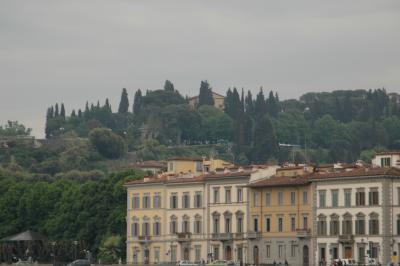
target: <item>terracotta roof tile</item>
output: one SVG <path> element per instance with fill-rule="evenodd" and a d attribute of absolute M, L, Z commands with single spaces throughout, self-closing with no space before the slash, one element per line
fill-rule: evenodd
<path fill-rule="evenodd" d="M 203 158 L 199 157 L 171 157 L 173 158 L 169 158 L 168 161 L 174 161 L 172 160 L 179 161 L 203 161 Z"/>
<path fill-rule="evenodd" d="M 392 167 L 393 168 L 359 168 L 354 170 L 348 171 L 335 172 L 329 173 L 330 172 L 326 173 L 317 172 L 310 175 L 310 178 L 314 180 L 322 179 L 335 178 L 355 177 L 376 176 L 396 176 L 400 177 L 400 170 Z"/>
<path fill-rule="evenodd" d="M 309 179 L 306 175 L 302 176 L 290 177 L 275 176 L 252 183 L 247 186 L 251 187 L 274 187 L 285 186 L 306 185 L 312 182 Z"/>

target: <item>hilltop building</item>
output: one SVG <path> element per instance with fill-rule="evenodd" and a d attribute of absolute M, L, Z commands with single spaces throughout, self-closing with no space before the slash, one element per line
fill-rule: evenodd
<path fill-rule="evenodd" d="M 223 110 L 224 108 L 224 103 L 225 97 L 217 93 L 213 92 L 212 91 L 212 95 L 214 102 L 214 107 L 219 108 L 217 109 Z M 199 96 L 195 96 L 190 98 L 189 99 L 189 106 L 192 106 L 190 107 L 195 108 L 198 104 L 199 100 Z"/>

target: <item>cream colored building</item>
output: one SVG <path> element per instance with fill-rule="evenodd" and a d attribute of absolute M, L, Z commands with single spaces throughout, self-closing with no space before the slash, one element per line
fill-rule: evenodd
<path fill-rule="evenodd" d="M 212 95 L 214 102 L 214 107 L 219 108 L 217 109 L 223 110 L 224 108 L 224 101 L 225 97 L 217 93 L 213 92 L 212 91 Z M 199 100 L 199 96 L 196 96 L 189 98 L 189 105 L 193 108 L 195 108 L 197 105 Z"/>

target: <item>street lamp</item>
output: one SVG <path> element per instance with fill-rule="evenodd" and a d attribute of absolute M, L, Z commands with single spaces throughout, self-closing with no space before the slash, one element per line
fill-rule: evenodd
<path fill-rule="evenodd" d="M 53 266 L 55 266 L 55 262 L 56 258 L 55 250 L 56 242 L 54 241 L 52 242 L 51 243 L 52 247 L 52 251 L 53 255 L 52 253 L 53 257 Z"/>
<path fill-rule="evenodd" d="M 73 241 L 74 247 L 74 260 L 78 259 L 77 258 L 77 249 L 78 241 L 74 240 L 76 241 Z"/>

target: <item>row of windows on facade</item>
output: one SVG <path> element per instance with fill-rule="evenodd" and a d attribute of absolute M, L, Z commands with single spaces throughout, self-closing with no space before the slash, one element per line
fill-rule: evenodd
<path fill-rule="evenodd" d="M 224 203 L 232 203 L 232 188 L 230 187 L 225 187 L 224 191 L 225 191 Z M 213 190 L 213 203 L 221 203 L 220 198 L 220 188 L 218 187 L 214 187 Z M 243 188 L 239 187 L 237 188 L 236 189 L 236 202 L 243 202 Z"/>
<path fill-rule="evenodd" d="M 150 228 L 150 222 L 145 222 L 143 223 L 142 224 L 142 236 L 160 236 L 162 232 L 161 229 L 161 223 L 159 222 L 154 222 L 153 225 L 153 231 L 151 235 Z M 199 219 L 194 221 L 193 226 L 193 233 L 196 234 L 201 234 L 202 232 L 202 221 Z M 134 221 L 131 225 L 131 233 L 132 237 L 137 237 L 140 235 L 139 228 L 139 223 Z M 188 220 L 183 220 L 182 223 L 182 227 L 180 232 L 185 233 L 191 233 L 190 226 L 190 221 Z M 177 219 L 175 220 L 171 220 L 170 223 L 170 234 L 174 234 L 178 233 L 178 223 Z"/>
<path fill-rule="evenodd" d="M 177 261 L 177 246 L 175 245 L 171 245 L 170 248 L 169 254 L 171 257 L 171 261 Z M 195 258 L 195 262 L 200 262 L 202 258 L 201 257 L 201 245 L 196 245 L 194 246 Z M 154 256 L 154 262 L 159 263 L 160 261 L 160 247 L 155 247 L 153 248 Z M 135 248 L 133 252 L 133 261 L 135 265 L 138 261 L 139 254 L 140 252 L 138 248 Z"/>
<path fill-rule="evenodd" d="M 284 193 L 283 191 L 279 191 L 276 195 L 276 205 L 280 206 L 285 204 L 284 199 Z M 253 192 L 253 206 L 256 207 L 260 206 L 260 192 Z M 266 192 L 265 195 L 265 206 L 270 206 L 272 205 L 271 192 Z M 294 206 L 296 203 L 296 192 L 291 190 L 290 195 L 290 205 Z M 308 204 L 308 192 L 303 190 L 302 195 L 302 204 Z"/>
<path fill-rule="evenodd" d="M 297 216 L 293 215 L 289 218 L 290 220 L 290 231 L 294 233 L 297 229 L 308 230 L 308 216 L 303 216 L 302 219 L 302 223 L 301 228 L 297 228 L 296 223 L 296 217 Z M 285 230 L 284 225 L 284 216 L 282 215 L 277 215 L 276 220 L 276 232 L 282 232 Z M 272 217 L 268 215 L 266 215 L 264 224 L 265 228 L 264 227 L 265 232 L 272 232 Z M 259 222 L 259 218 L 257 217 L 253 217 L 253 228 L 252 228 L 254 232 L 258 232 L 260 231 Z"/>
<path fill-rule="evenodd" d="M 201 208 L 203 204 L 202 203 L 202 196 L 201 192 L 195 192 L 193 203 L 193 208 Z M 150 193 L 145 193 L 142 198 L 142 208 L 145 209 L 151 208 L 151 200 Z M 153 204 L 152 208 L 162 208 L 161 193 L 154 193 L 153 198 Z M 190 192 L 184 192 L 182 196 L 182 208 L 190 208 L 191 204 L 190 203 Z M 178 197 L 177 193 L 172 193 L 170 196 L 170 209 L 178 209 Z M 132 209 L 140 209 L 140 198 L 139 194 L 132 194 Z"/>
<path fill-rule="evenodd" d="M 366 217 L 363 213 L 356 214 L 355 225 L 355 235 L 366 235 Z M 353 220 L 351 214 L 344 214 L 342 221 L 341 219 L 342 229 L 341 235 L 353 235 Z M 368 216 L 370 217 L 368 221 L 369 229 L 369 235 L 379 235 L 379 217 L 377 213 L 372 213 Z M 329 235 L 334 236 L 340 235 L 340 220 L 338 215 L 334 214 L 335 215 L 331 215 L 329 223 Z M 327 227 L 327 223 L 326 216 L 319 214 L 317 224 L 317 235 L 324 236 L 328 235 Z"/>
<path fill-rule="evenodd" d="M 355 194 L 355 206 L 366 206 L 366 194 L 364 189 L 358 189 Z M 368 194 L 369 194 L 368 201 L 370 206 L 379 205 L 379 193 L 377 188 L 371 188 Z M 348 207 L 352 206 L 352 193 L 351 189 L 344 189 L 343 194 L 344 192 L 344 201 L 343 203 L 344 207 Z M 339 207 L 339 190 L 335 189 L 330 191 L 331 197 L 331 207 Z M 322 189 L 319 193 L 319 207 L 326 207 L 326 191 Z"/>
<path fill-rule="evenodd" d="M 369 253 L 368 253 L 370 258 L 378 258 L 378 249 L 379 243 L 371 243 L 371 245 L 369 249 Z M 333 247 L 331 243 L 331 246 L 329 252 L 330 253 L 333 260 L 338 259 L 339 259 L 339 247 L 335 243 Z M 323 246 L 319 248 L 319 261 L 326 261 L 327 253 L 326 255 L 326 251 L 327 247 Z M 358 246 L 359 261 L 364 261 L 365 259 L 365 248 L 364 246 L 360 246 L 359 248 Z M 346 253 L 348 249 L 351 253 L 352 247 L 350 246 L 345 246 L 344 249 L 344 253 Z"/>

